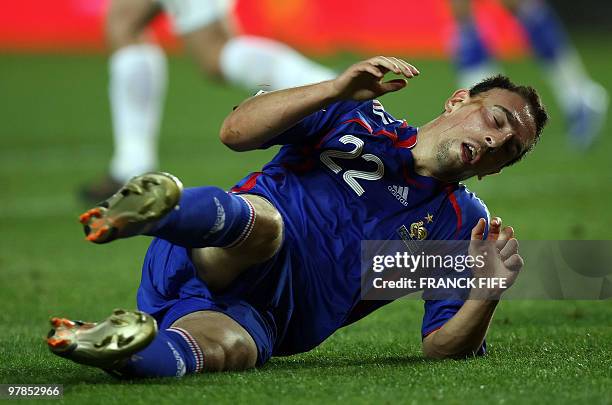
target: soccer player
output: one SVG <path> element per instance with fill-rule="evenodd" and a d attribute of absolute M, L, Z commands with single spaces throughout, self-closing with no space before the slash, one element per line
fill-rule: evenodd
<path fill-rule="evenodd" d="M 340 328 L 360 319 L 388 302 L 360 300 L 360 244 L 362 240 L 401 240 L 403 226 L 422 223 L 418 238 L 436 240 L 497 240 L 500 249 L 487 256 L 486 269 L 491 276 L 506 278 L 511 286 L 523 264 L 512 227 L 503 226 L 500 218 L 490 218 L 484 203 L 458 182 L 466 178 L 497 173 L 521 159 L 535 144 L 548 117 L 534 89 L 516 85 L 501 76 L 486 80 L 470 89 L 458 89 L 446 100 L 442 114 L 418 129 L 389 115 L 375 98 L 405 88 L 407 79 L 420 75 L 415 67 L 400 59 L 380 56 L 357 63 L 331 81 L 262 94 L 246 100 L 224 120 L 219 138 L 234 151 L 246 151 L 278 144 L 285 145 L 263 170 L 247 176 L 228 192 L 215 187 L 183 188 L 179 180 L 169 174 L 151 173 L 134 178 L 114 196 L 81 216 L 88 240 L 100 244 L 140 234 L 155 236 L 145 257 L 137 298 L 140 311 L 116 311 L 107 320 L 95 325 L 54 317 L 48 343 L 54 353 L 125 377 L 176 376 L 204 371 L 237 370 L 264 365 L 271 356 L 289 355 L 311 350 Z M 471 298 L 466 300 L 426 300 L 422 328 L 424 354 L 431 358 L 464 357 L 484 352 L 484 338 L 498 301 Z M 388 71 L 404 77 L 382 81 Z M 155 334 L 155 320 L 160 330 Z"/>
<path fill-rule="evenodd" d="M 148 23 L 164 9 L 172 17 L 174 29 L 186 46 L 200 70 L 204 74 L 250 90 L 266 86 L 270 89 L 279 89 L 327 80 L 335 76 L 334 72 L 309 60 L 284 44 L 266 38 L 238 34 L 232 24 L 230 12 L 234 2 L 230 0 L 111 0 L 107 14 L 106 25 L 107 40 L 113 52 L 110 58 L 110 79 L 109 90 L 114 140 L 114 152 L 110 163 L 109 174 L 101 180 L 88 185 L 82 191 L 83 198 L 90 203 L 96 203 L 109 197 L 132 177 L 158 168 L 157 144 L 167 80 L 166 59 L 163 50 L 151 40 L 145 31 Z"/>
<path fill-rule="evenodd" d="M 546 78 L 558 103 L 566 117 L 569 139 L 572 145 L 581 149 L 588 149 L 602 129 L 608 108 L 608 94 L 602 86 L 591 79 L 557 16 L 544 0 L 503 0 L 502 2 L 518 19 L 525 31 L 533 52 L 541 64 Z M 453 44 L 453 52 L 461 86 L 470 86 L 486 77 L 494 75 L 499 69 L 492 60 L 491 55 L 476 25 L 471 12 L 471 2 L 467 0 L 452 0 L 451 4 L 458 23 L 458 32 Z"/>

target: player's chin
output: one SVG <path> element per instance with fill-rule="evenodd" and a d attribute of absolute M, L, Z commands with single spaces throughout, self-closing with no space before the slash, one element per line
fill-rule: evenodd
<path fill-rule="evenodd" d="M 482 167 L 477 163 L 481 162 L 472 163 L 466 160 L 464 156 L 460 154 L 457 166 L 458 166 L 457 170 L 458 174 L 461 178 L 461 180 L 465 180 L 477 176 L 483 176 L 482 171 L 483 173 Z"/>
<path fill-rule="evenodd" d="M 461 153 L 456 163 L 455 171 L 456 177 L 460 180 L 464 180 L 471 177 L 475 176 L 477 174 L 474 165 L 469 163 L 464 160 Z"/>

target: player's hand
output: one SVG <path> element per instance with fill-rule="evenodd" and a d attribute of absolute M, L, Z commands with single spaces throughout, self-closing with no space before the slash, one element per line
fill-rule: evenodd
<path fill-rule="evenodd" d="M 354 64 L 332 81 L 333 86 L 336 98 L 343 100 L 354 100 L 358 101 L 369 100 L 383 95 L 387 93 L 400 90 L 407 86 L 407 81 L 403 78 L 410 79 L 420 74 L 417 68 L 401 59 L 393 57 L 379 56 Z M 387 81 L 382 81 L 387 72 L 391 72 L 404 77 Z"/>
<path fill-rule="evenodd" d="M 514 237 L 514 231 L 512 227 L 508 226 L 502 227 L 502 220 L 498 217 L 493 217 L 489 225 L 489 231 L 486 240 L 483 240 L 486 222 L 482 217 L 472 230 L 469 250 L 470 255 L 474 257 L 481 254 L 484 258 L 484 266 L 479 269 L 476 265 L 472 269 L 472 273 L 475 278 L 505 279 L 505 287 L 495 284 L 487 288 L 480 288 L 472 291 L 469 297 L 477 299 L 499 299 L 502 293 L 514 283 L 518 275 L 524 264 L 523 259 L 518 252 L 519 245 L 517 240 Z"/>

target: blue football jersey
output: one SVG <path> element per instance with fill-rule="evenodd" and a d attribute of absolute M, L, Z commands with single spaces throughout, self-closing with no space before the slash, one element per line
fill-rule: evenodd
<path fill-rule="evenodd" d="M 290 246 L 293 284 L 292 299 L 294 307 L 283 339 L 287 347 L 307 350 L 317 345 L 336 330 L 361 318 L 388 302 L 381 301 L 364 301 L 360 299 L 361 256 L 360 249 L 362 240 L 396 240 L 404 237 L 411 224 L 418 223 L 421 234 L 418 238 L 434 240 L 469 239 L 471 230 L 478 220 L 489 217 L 485 204 L 462 185 L 445 183 L 415 173 L 412 149 L 418 141 L 418 129 L 389 115 L 378 100 L 363 102 L 338 102 L 307 117 L 262 147 L 283 145 L 275 157 L 262 170 L 246 177 L 233 188 L 233 192 L 259 194 L 271 201 L 283 216 L 285 228 L 285 244 Z M 425 301 L 425 312 L 422 325 L 422 337 L 439 328 L 458 311 L 463 301 Z"/>

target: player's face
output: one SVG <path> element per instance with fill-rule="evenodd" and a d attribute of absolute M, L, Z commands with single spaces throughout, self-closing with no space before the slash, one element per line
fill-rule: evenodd
<path fill-rule="evenodd" d="M 503 89 L 493 89 L 470 98 L 468 90 L 459 90 L 447 101 L 443 127 L 437 144 L 436 155 L 440 177 L 449 180 L 460 180 L 475 176 L 479 177 L 498 172 L 508 163 L 521 155 L 535 139 L 535 122 L 526 102 L 519 94 Z"/>

